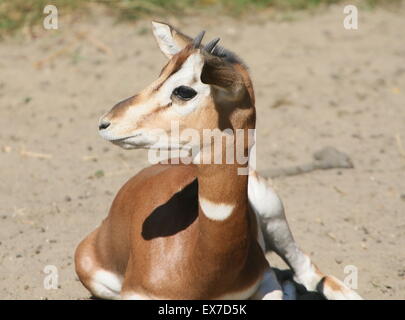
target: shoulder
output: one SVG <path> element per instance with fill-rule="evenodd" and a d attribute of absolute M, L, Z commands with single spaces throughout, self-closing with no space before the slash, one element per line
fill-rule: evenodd
<path fill-rule="evenodd" d="M 128 196 L 134 199 L 142 197 L 144 201 L 146 196 L 150 201 L 154 199 L 159 201 L 164 201 L 170 199 L 172 195 L 182 190 L 196 179 L 196 169 L 195 165 L 175 164 L 167 164 L 159 163 L 143 169 L 141 171 L 126 182 L 117 194 L 117 198 L 122 196 L 126 197 Z"/>

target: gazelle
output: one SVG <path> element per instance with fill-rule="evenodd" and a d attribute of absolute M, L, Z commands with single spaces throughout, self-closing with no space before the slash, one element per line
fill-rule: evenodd
<path fill-rule="evenodd" d="M 274 250 L 294 271 L 294 280 L 310 291 L 318 291 L 329 299 L 356 299 L 360 297 L 336 278 L 324 275 L 298 247 L 294 240 L 285 217 L 282 202 L 271 187 L 271 183 L 251 169 L 248 175 L 238 174 L 240 169 L 246 169 L 249 163 L 229 162 L 212 163 L 212 153 L 201 152 L 212 149 L 212 145 L 201 140 L 193 141 L 186 135 L 176 139 L 170 136 L 171 122 L 177 122 L 181 131 L 192 129 L 202 137 L 204 129 L 241 130 L 244 134 L 241 144 L 231 139 L 219 150 L 224 156 L 228 147 L 241 147 L 246 154 L 252 146 L 248 138 L 248 131 L 255 128 L 255 100 L 252 84 L 246 67 L 236 55 L 217 45 L 218 38 L 203 46 L 201 44 L 203 32 L 193 40 L 166 23 L 152 22 L 154 35 L 161 50 L 170 59 L 155 81 L 138 94 L 118 103 L 100 121 L 99 130 L 102 137 L 126 149 L 137 148 L 175 150 L 200 150 L 197 154 L 191 154 L 191 164 L 178 163 L 157 164 L 142 170 L 122 187 L 113 202 L 108 216 L 101 225 L 80 243 L 75 254 L 76 271 L 82 283 L 95 296 L 108 299 L 278 299 L 295 297 L 291 283 L 280 284 L 265 257 L 266 250 Z"/>

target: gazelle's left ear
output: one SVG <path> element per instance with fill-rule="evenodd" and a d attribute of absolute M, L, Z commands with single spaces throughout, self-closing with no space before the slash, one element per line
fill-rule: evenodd
<path fill-rule="evenodd" d="M 162 52 L 170 59 L 174 55 L 180 51 L 188 44 L 193 40 L 191 38 L 183 34 L 168 24 L 160 22 L 152 21 L 153 33 Z"/>
<path fill-rule="evenodd" d="M 202 70 L 201 76 L 201 80 L 203 83 L 212 85 L 222 89 L 233 95 L 237 95 L 242 92 L 245 87 L 243 78 L 238 68 L 238 64 L 233 64 L 222 59 L 218 57 L 205 53 L 203 53 L 205 56 L 205 63 Z"/>

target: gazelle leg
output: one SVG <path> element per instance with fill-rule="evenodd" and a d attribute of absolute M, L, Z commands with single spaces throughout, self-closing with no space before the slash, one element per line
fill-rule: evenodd
<path fill-rule="evenodd" d="M 114 272 L 105 269 L 97 257 L 95 250 L 97 235 L 100 229 L 98 228 L 87 236 L 78 246 L 75 253 L 75 262 L 76 272 L 80 280 L 87 289 L 96 297 L 104 299 L 120 299 L 120 293 L 122 282 L 122 277 Z"/>
<path fill-rule="evenodd" d="M 294 273 L 294 280 L 298 283 L 302 284 L 308 291 L 317 291 L 324 295 L 327 299 L 362 299 L 359 295 L 340 281 L 334 277 L 325 275 L 321 272 L 305 253 L 303 253 L 294 240 L 286 219 L 283 206 L 281 201 L 270 185 L 266 178 L 260 176 L 252 170 L 249 174 L 249 184 L 248 191 L 250 204 L 259 217 L 265 245 L 267 251 L 275 251 L 290 267 Z"/>

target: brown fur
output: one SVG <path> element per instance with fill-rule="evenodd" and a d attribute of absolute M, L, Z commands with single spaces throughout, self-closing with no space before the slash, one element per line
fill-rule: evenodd
<path fill-rule="evenodd" d="M 137 103 L 139 100 L 139 95 L 135 95 L 131 97 L 130 97 L 119 102 L 114 106 L 110 112 L 110 117 L 113 118 L 119 118 L 124 115 L 127 110 L 133 105 Z"/>

